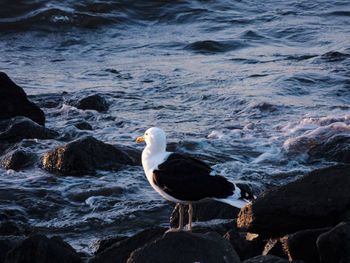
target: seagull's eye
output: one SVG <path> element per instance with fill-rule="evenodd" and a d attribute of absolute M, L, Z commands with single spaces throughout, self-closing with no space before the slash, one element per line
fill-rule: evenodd
<path fill-rule="evenodd" d="M 148 136 L 148 133 L 145 133 L 146 136 Z"/>

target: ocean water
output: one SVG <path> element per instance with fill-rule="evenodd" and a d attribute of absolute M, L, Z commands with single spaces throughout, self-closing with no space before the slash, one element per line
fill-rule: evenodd
<path fill-rule="evenodd" d="M 45 111 L 47 127 L 57 130 L 61 134 L 58 140 L 29 140 L 30 150 L 40 157 L 51 149 L 85 135 L 91 135 L 107 143 L 120 144 L 142 149 L 135 141 L 148 127 L 159 126 L 166 131 L 170 148 L 195 155 L 211 164 L 217 172 L 233 181 L 246 182 L 257 194 L 271 187 L 292 181 L 311 170 L 333 164 L 324 160 L 311 160 L 307 153 L 309 149 L 337 134 L 350 134 L 350 1 L 271 1 L 229 1 L 225 0 L 213 1 L 132 1 L 102 0 L 98 1 L 2 0 L 0 4 L 0 70 L 5 72 Z M 80 251 L 91 253 L 91 244 L 96 240 L 110 234 L 128 235 L 149 226 L 158 225 L 168 226 L 168 221 L 173 205 L 158 195 L 148 184 L 140 166 L 130 167 L 118 172 L 98 171 L 96 176 L 73 177 L 53 175 L 42 170 L 39 164 L 21 171 L 0 170 L 0 210 L 11 221 L 49 235 L 59 235 Z M 110 104 L 109 112 L 82 111 L 73 107 L 71 102 L 92 94 L 101 94 Z M 81 131 L 75 128 L 73 122 L 83 119 L 92 125 L 94 131 Z M 58 97 L 59 103 L 53 105 L 47 102 Z"/>

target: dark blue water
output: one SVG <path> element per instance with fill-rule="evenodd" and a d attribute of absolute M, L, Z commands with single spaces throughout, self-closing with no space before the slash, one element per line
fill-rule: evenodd
<path fill-rule="evenodd" d="M 173 148 L 196 155 L 210 163 L 218 172 L 234 181 L 248 182 L 256 194 L 270 187 L 291 181 L 308 171 L 330 164 L 324 161 L 310 161 L 307 150 L 336 134 L 350 134 L 350 1 L 144 1 L 83 1 L 1 0 L 0 5 L 0 70 L 5 72 L 43 108 L 47 117 L 47 127 L 57 130 L 62 136 L 59 140 L 37 141 L 30 149 L 40 156 L 51 149 L 88 133 L 105 142 L 143 148 L 134 141 L 150 126 L 158 126 L 164 129 Z M 153 191 L 144 177 L 142 167 L 134 167 L 118 172 L 100 171 L 98 176 L 64 177 L 48 174 L 37 166 L 22 171 L 0 171 L 0 209 L 18 224 L 28 225 L 38 231 L 61 235 L 77 249 L 90 252 L 89 246 L 93 241 L 107 234 L 129 234 L 155 224 L 167 225 L 168 217 L 173 206 Z M 82 111 L 70 106 L 70 101 L 95 93 L 102 94 L 111 105 L 109 111 L 103 114 L 92 111 Z M 87 120 L 94 128 L 93 132 L 77 130 L 71 123 L 82 119 Z M 52 96 L 61 96 L 62 92 L 66 92 L 58 106 L 49 107 L 43 102 Z"/>

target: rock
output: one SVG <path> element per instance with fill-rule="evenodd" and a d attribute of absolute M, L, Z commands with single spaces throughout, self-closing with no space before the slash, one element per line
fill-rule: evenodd
<path fill-rule="evenodd" d="M 43 111 L 37 106 L 33 103 L 29 101 L 26 94 L 23 89 L 14 83 L 4 72 L 0 72 L 0 120 L 8 119 L 12 118 L 16 116 L 24 116 L 29 118 L 35 122 L 41 125 L 45 125 L 45 116 Z"/>
<path fill-rule="evenodd" d="M 110 237 L 100 240 L 99 240 L 93 244 L 94 255 L 99 254 L 105 250 L 118 242 L 123 240 L 129 237 L 125 236 L 113 236 L 115 237 Z"/>
<path fill-rule="evenodd" d="M 238 212 L 239 214 L 240 209 L 218 201 L 211 200 L 211 201 L 201 203 L 193 204 L 193 222 L 200 221 L 208 221 L 214 219 L 230 219 L 237 218 Z M 178 209 L 178 205 L 175 206 L 170 218 L 170 225 L 174 228 L 178 227 L 179 214 Z M 184 218 L 184 222 L 188 222 L 188 206 L 185 206 Z"/>
<path fill-rule="evenodd" d="M 262 254 L 264 248 L 265 242 L 259 238 L 258 237 L 251 240 L 247 240 L 246 235 L 246 233 L 238 232 L 237 229 L 231 229 L 231 230 L 227 232 L 224 236 L 231 244 L 239 256 L 241 260 L 244 260 Z"/>
<path fill-rule="evenodd" d="M 42 163 L 42 167 L 49 172 L 58 173 L 66 175 L 81 175 L 89 173 L 94 173 L 97 169 L 108 170 L 119 170 L 124 165 L 133 165 L 134 163 L 132 159 L 123 151 L 109 144 L 106 144 L 96 139 L 91 136 L 87 136 L 69 143 L 63 146 L 54 149 L 45 154 Z"/>
<path fill-rule="evenodd" d="M 58 133 L 55 131 L 44 127 L 29 119 L 25 117 L 16 117 L 8 121 L 3 121 L 0 127 L 6 126 L 0 133 L 0 144 L 2 141 L 7 142 L 18 142 L 24 139 L 52 139 L 58 136 Z"/>
<path fill-rule="evenodd" d="M 330 230 L 330 228 L 321 228 L 317 229 L 312 229 L 302 230 L 297 232 L 293 234 L 288 235 L 280 240 L 284 249 L 290 260 L 303 260 L 309 263 L 320 263 L 319 255 L 316 244 L 316 241 L 319 236 L 320 235 Z"/>
<path fill-rule="evenodd" d="M 134 165 L 142 165 L 141 158 L 141 154 L 143 153 L 139 150 L 132 147 L 119 144 L 120 145 L 113 145 L 116 147 L 128 154 L 128 155 L 133 161 Z"/>
<path fill-rule="evenodd" d="M 142 231 L 128 238 L 118 242 L 97 255 L 93 258 L 89 260 L 89 263 L 125 263 L 129 257 L 132 251 L 143 246 L 148 243 L 152 243 L 155 240 L 163 235 L 166 230 L 167 229 L 158 227 L 156 228 L 150 228 Z"/>
<path fill-rule="evenodd" d="M 9 251 L 16 245 L 24 239 L 25 238 L 14 236 L 7 236 L 5 237 L 0 237 L 0 263 L 3 263 L 7 255 L 8 251 Z"/>
<path fill-rule="evenodd" d="M 80 122 L 74 124 L 75 127 L 81 130 L 90 130 L 94 129 L 92 127 L 89 123 L 84 121 L 80 121 Z"/>
<path fill-rule="evenodd" d="M 347 163 L 350 163 L 350 135 L 337 135 L 328 139 L 326 142 L 311 149 L 308 153 L 310 157 L 317 158 L 323 158 L 327 160 L 332 161 Z"/>
<path fill-rule="evenodd" d="M 260 255 L 246 260 L 241 263 L 292 263 L 303 263 L 303 261 L 292 261 L 290 262 L 289 260 L 281 258 L 276 256 L 270 255 Z"/>
<path fill-rule="evenodd" d="M 146 245 L 132 252 L 126 263 L 153 263 L 192 262 L 219 263 L 239 263 L 240 259 L 235 251 L 228 241 L 215 232 L 211 232 L 204 234 L 200 234 L 183 231 L 177 232 L 167 232 L 160 238 L 152 242 L 147 243 Z"/>
<path fill-rule="evenodd" d="M 76 106 L 78 109 L 87 110 L 95 110 L 100 112 L 104 112 L 108 110 L 109 106 L 107 102 L 104 98 L 97 94 L 96 95 L 92 95 L 82 99 L 76 104 Z"/>
<path fill-rule="evenodd" d="M 83 263 L 79 256 L 71 246 L 60 239 L 61 238 L 55 237 L 49 239 L 45 236 L 41 235 L 34 235 L 27 238 L 18 244 L 9 251 L 4 262 L 7 263 L 28 263 L 32 262 L 39 263 Z"/>
<path fill-rule="evenodd" d="M 293 182 L 270 190 L 262 194 L 252 203 L 242 208 L 239 214 L 237 221 L 238 227 L 247 231 L 256 233 L 263 237 L 278 237 L 304 229 L 327 227 L 337 224 L 342 213 L 346 211 L 350 204 L 350 173 L 350 165 L 337 165 L 313 171 Z"/>
<path fill-rule="evenodd" d="M 286 253 L 282 244 L 283 242 L 283 238 L 278 238 L 274 239 L 270 239 L 266 242 L 262 255 L 272 255 L 277 256 L 281 258 L 285 258 L 288 259 L 288 254 Z"/>
<path fill-rule="evenodd" d="M 320 257 L 320 263 L 343 263 L 350 262 L 350 222 L 342 222 L 327 232 L 324 233 L 319 236 L 316 243 Z"/>
<path fill-rule="evenodd" d="M 36 157 L 36 155 L 32 153 L 27 152 L 21 149 L 16 149 L 4 155 L 0 160 L 0 167 L 4 168 L 5 169 L 10 169 L 18 171 L 19 170 L 25 168 L 34 164 Z"/>

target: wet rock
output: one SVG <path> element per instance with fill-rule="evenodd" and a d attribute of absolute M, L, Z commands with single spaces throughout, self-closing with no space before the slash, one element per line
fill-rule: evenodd
<path fill-rule="evenodd" d="M 285 238 L 281 239 L 282 245 L 284 249 L 290 260 L 303 260 L 309 263 L 318 263 L 320 262 L 319 258 L 319 254 L 317 249 L 316 242 L 317 238 L 322 234 L 330 230 L 330 228 L 320 228 L 318 229 L 314 229 L 302 230 L 297 232 L 293 234 L 287 235 Z"/>
<path fill-rule="evenodd" d="M 240 259 L 235 251 L 228 241 L 215 232 L 212 232 L 204 234 L 200 234 L 183 231 L 177 232 L 167 232 L 160 238 L 152 242 L 147 243 L 146 245 L 132 252 L 126 263 L 162 263 L 166 262 L 170 263 L 174 262 L 195 262 L 218 263 L 239 263 Z"/>
<path fill-rule="evenodd" d="M 59 238 L 55 237 L 49 239 L 45 236 L 41 235 L 34 235 L 27 238 L 18 244 L 9 251 L 6 256 L 5 263 L 27 263 L 31 262 L 42 263 L 83 263 L 79 256 L 75 251 L 70 245 Z"/>
<path fill-rule="evenodd" d="M 158 227 L 156 228 L 152 228 L 144 230 L 128 238 L 118 242 L 97 255 L 93 258 L 89 260 L 89 263 L 125 263 L 129 257 L 132 251 L 138 248 L 142 247 L 148 243 L 151 243 L 155 240 L 163 235 L 166 230 L 167 229 Z"/>
<path fill-rule="evenodd" d="M 337 135 L 328 139 L 326 142 L 311 149 L 308 154 L 313 158 L 323 158 L 327 160 L 332 161 L 347 163 L 350 163 L 350 135 Z"/>
<path fill-rule="evenodd" d="M 214 219 L 230 219 L 237 218 L 238 212 L 239 214 L 240 209 L 218 201 L 211 200 L 211 201 L 195 204 L 193 204 L 193 222 L 200 221 L 208 221 Z M 170 224 L 173 228 L 178 226 L 179 214 L 178 209 L 178 205 L 176 205 L 171 215 L 170 220 Z M 188 206 L 185 206 L 184 218 L 184 222 L 188 222 Z"/>
<path fill-rule="evenodd" d="M 241 263 L 292 263 L 303 263 L 303 261 L 291 261 L 291 262 L 287 259 L 286 259 L 271 255 L 260 255 L 246 260 Z"/>
<path fill-rule="evenodd" d="M 16 245 L 24 239 L 23 237 L 11 236 L 8 236 L 4 237 L 0 237 L 0 263 L 3 263 L 5 260 L 7 253 Z"/>
<path fill-rule="evenodd" d="M 115 237 L 110 237 L 100 240 L 99 240 L 93 244 L 93 250 L 95 255 L 98 254 L 99 254 L 108 248 L 120 241 L 124 240 L 125 239 L 129 237 L 125 236 L 113 236 Z"/>
<path fill-rule="evenodd" d="M 81 175 L 89 173 L 94 173 L 97 169 L 106 170 L 117 170 L 121 169 L 123 165 L 134 165 L 133 160 L 123 151 L 114 146 L 102 142 L 90 136 L 88 136 L 69 143 L 63 146 L 54 149 L 45 154 L 43 159 L 42 166 L 45 170 L 55 173 L 59 173 L 67 175 Z"/>
<path fill-rule="evenodd" d="M 34 164 L 36 159 L 36 155 L 32 153 L 24 151 L 25 150 L 20 149 L 16 149 L 16 150 L 9 152 L 3 156 L 0 160 L 0 167 L 4 168 L 5 169 L 12 169 L 17 171 L 30 166 Z"/>
<path fill-rule="evenodd" d="M 0 143 L 4 141 L 5 142 L 18 142 L 24 139 L 52 139 L 58 136 L 58 133 L 55 131 L 44 127 L 29 119 L 25 117 L 16 117 L 7 121 L 3 121 L 0 125 L 2 129 L 0 132 Z"/>
<path fill-rule="evenodd" d="M 262 239 L 258 238 L 258 237 L 251 240 L 247 240 L 247 233 L 240 232 L 236 229 L 231 229 L 231 230 L 227 232 L 224 236 L 231 244 L 239 256 L 241 260 L 243 260 L 257 256 L 262 254 L 265 244 L 265 243 Z"/>
<path fill-rule="evenodd" d="M 282 246 L 284 238 L 277 238 L 275 239 L 270 239 L 266 242 L 262 255 L 272 255 L 280 257 L 280 258 L 284 258 L 288 259 L 288 255 L 285 251 L 283 245 Z"/>
<path fill-rule="evenodd" d="M 107 102 L 104 98 L 97 94 L 96 95 L 92 95 L 82 99 L 75 105 L 78 109 L 87 110 L 95 110 L 100 112 L 104 112 L 108 110 L 109 106 Z"/>
<path fill-rule="evenodd" d="M 41 125 L 45 125 L 45 116 L 43 111 L 37 106 L 33 103 L 29 101 L 26 94 L 23 89 L 14 83 L 4 72 L 0 72 L 0 120 L 7 119 L 17 116 L 24 116 L 29 118 L 35 122 Z"/>
<path fill-rule="evenodd" d="M 313 171 L 295 181 L 280 187 L 277 187 L 266 192 L 259 196 L 253 203 L 248 205 L 241 209 L 237 222 L 238 227 L 247 231 L 259 234 L 264 237 L 279 237 L 289 233 L 293 233 L 303 229 L 318 228 L 332 226 L 338 223 L 341 215 L 346 211 L 350 204 L 350 173 L 350 165 L 337 165 Z"/>
<path fill-rule="evenodd" d="M 332 229 L 324 233 L 319 236 L 316 243 L 320 257 L 320 263 L 341 263 L 350 262 L 350 222 L 341 222 L 336 226 Z"/>
<path fill-rule="evenodd" d="M 142 152 L 139 150 L 132 147 L 127 146 L 119 144 L 120 145 L 114 145 L 114 146 L 128 154 L 128 155 L 132 160 L 134 165 L 142 165 L 141 158 Z"/>
<path fill-rule="evenodd" d="M 89 123 L 84 121 L 80 121 L 80 122 L 74 124 L 75 127 L 81 130 L 90 130 L 94 129 L 92 127 Z"/>

